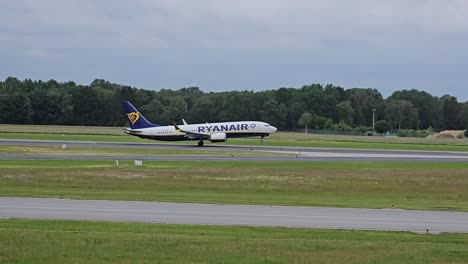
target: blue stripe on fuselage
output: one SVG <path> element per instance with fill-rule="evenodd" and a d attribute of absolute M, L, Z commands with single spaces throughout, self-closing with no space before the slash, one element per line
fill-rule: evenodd
<path fill-rule="evenodd" d="M 164 141 L 178 141 L 191 140 L 183 135 L 138 135 L 136 134 L 134 135 L 144 139 L 148 139 Z"/>
<path fill-rule="evenodd" d="M 141 138 L 148 139 L 164 141 L 175 141 L 194 140 L 200 140 L 198 139 L 190 139 L 186 137 L 184 136 L 186 135 L 152 135 L 132 134 Z M 226 133 L 226 137 L 229 138 L 250 137 L 255 137 L 257 136 L 262 137 L 270 135 L 267 133 L 260 133 L 244 132 L 246 133 L 239 132 L 241 133 L 238 132 L 234 133 Z"/>

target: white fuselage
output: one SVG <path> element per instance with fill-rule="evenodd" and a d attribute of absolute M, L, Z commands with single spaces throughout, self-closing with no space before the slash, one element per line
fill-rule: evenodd
<path fill-rule="evenodd" d="M 197 124 L 179 125 L 177 130 L 176 126 L 162 126 L 137 129 L 127 129 L 127 133 L 144 138 L 149 138 L 159 140 L 177 141 L 178 140 L 194 140 L 200 138 L 194 138 L 191 133 L 198 134 L 215 135 L 213 134 L 225 133 L 227 138 L 239 137 L 266 136 L 277 131 L 276 128 L 264 122 L 254 121 L 239 121 L 237 122 L 229 122 L 213 123 Z"/>

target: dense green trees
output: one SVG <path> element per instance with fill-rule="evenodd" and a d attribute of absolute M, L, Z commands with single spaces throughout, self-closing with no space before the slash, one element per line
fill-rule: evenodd
<path fill-rule="evenodd" d="M 385 120 L 380 120 L 375 123 L 375 131 L 378 133 L 386 133 L 386 132 L 391 130 L 391 125 Z"/>
<path fill-rule="evenodd" d="M 414 129 L 419 128 L 419 117 L 418 110 L 414 107 L 412 103 L 406 100 L 398 100 L 392 99 L 388 101 L 386 107 L 386 119 L 392 123 L 394 128 L 400 129 L 403 128 L 407 128 Z"/>
<path fill-rule="evenodd" d="M 381 94 L 375 89 L 368 89 L 355 88 L 346 90 L 345 95 L 347 100 L 351 101 L 354 112 L 353 120 L 356 125 L 367 126 L 372 126 L 373 109 L 376 109 L 376 120 L 383 119 L 384 117 L 385 102 Z"/>
<path fill-rule="evenodd" d="M 312 84 L 297 88 L 282 88 L 260 92 L 246 91 L 214 92 L 206 93 L 195 87 L 191 87 L 174 90 L 162 89 L 158 91 L 140 89 L 111 83 L 101 79 L 96 79 L 89 85 L 78 85 L 73 82 L 60 83 L 53 80 L 47 81 L 18 80 L 17 78 L 10 77 L 0 83 L 0 123 L 27 124 L 99 125 L 108 126 L 122 126 L 126 124 L 126 119 L 121 109 L 121 101 L 130 100 L 150 121 L 161 124 L 170 124 L 174 121 L 180 123 L 183 117 L 190 123 L 196 123 L 237 120 L 262 120 L 270 123 L 283 130 L 307 127 L 314 129 L 324 129 L 347 130 L 355 127 L 365 132 L 372 124 L 372 110 L 376 108 L 376 121 L 383 120 L 387 121 L 376 123 L 376 129 L 390 125 L 394 129 L 425 129 L 431 127 L 435 129 L 460 129 L 468 127 L 468 103 L 461 103 L 451 96 L 435 97 L 423 91 L 413 90 L 397 91 L 386 99 L 375 89 L 363 88 L 344 89 L 333 85 Z"/>
<path fill-rule="evenodd" d="M 442 97 L 442 106 L 443 128 L 446 129 L 460 129 L 461 127 L 461 120 L 465 118 L 460 116 L 461 112 L 461 106 L 458 102 L 456 97 L 450 96 L 447 95 Z"/>
<path fill-rule="evenodd" d="M 311 127 L 313 123 L 315 117 L 308 112 L 304 112 L 301 116 L 298 122 L 299 127 Z"/>
<path fill-rule="evenodd" d="M 468 129 L 468 101 L 461 106 L 461 109 L 459 115 L 460 126 L 465 129 Z"/>
<path fill-rule="evenodd" d="M 353 124 L 353 120 L 354 110 L 350 101 L 342 101 L 336 105 L 336 109 L 340 122 L 342 123 L 351 124 L 349 125 Z"/>
<path fill-rule="evenodd" d="M 440 100 L 426 92 L 412 89 L 414 90 L 408 90 L 398 91 L 392 94 L 387 100 L 405 100 L 411 103 L 416 110 L 418 114 L 419 126 L 423 128 L 434 127 L 440 127 L 442 118 L 441 105 Z"/>

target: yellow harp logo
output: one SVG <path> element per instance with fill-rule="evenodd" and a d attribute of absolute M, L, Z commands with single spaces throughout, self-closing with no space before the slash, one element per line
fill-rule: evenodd
<path fill-rule="evenodd" d="M 132 112 L 128 114 L 127 113 L 128 118 L 132 125 L 134 125 L 138 120 L 140 116 L 138 112 Z"/>

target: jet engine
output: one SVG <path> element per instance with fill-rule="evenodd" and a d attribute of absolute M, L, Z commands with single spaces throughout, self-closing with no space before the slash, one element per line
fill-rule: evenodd
<path fill-rule="evenodd" d="M 227 139 L 226 134 L 227 133 L 217 133 L 210 135 L 210 136 L 209 140 L 212 142 L 226 142 Z"/>

